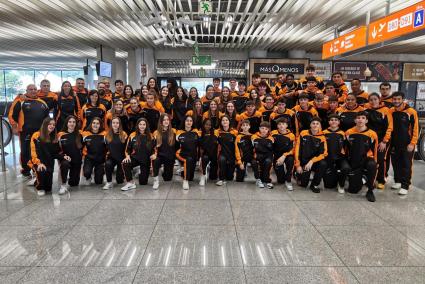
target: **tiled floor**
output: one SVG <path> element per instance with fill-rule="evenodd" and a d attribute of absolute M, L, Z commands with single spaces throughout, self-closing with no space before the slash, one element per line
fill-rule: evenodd
<path fill-rule="evenodd" d="M 281 184 L 272 190 L 259 190 L 254 185 L 252 179 L 246 183 L 229 183 L 221 188 L 210 183 L 203 189 L 193 182 L 189 193 L 182 192 L 180 179 L 176 176 L 174 182 L 162 183 L 159 192 L 145 186 L 129 192 L 121 192 L 117 186 L 112 190 L 105 191 L 95 186 L 72 189 L 70 194 L 62 196 L 55 194 L 40 198 L 34 193 L 34 188 L 25 186 L 16 170 L 12 156 L 8 158 L 8 173 L 0 175 L 0 283 L 304 283 L 425 283 L 425 192 L 416 185 L 407 197 L 402 198 L 388 188 L 376 193 L 377 203 L 370 203 L 361 195 L 342 195 L 329 189 L 318 194 L 297 187 L 294 192 L 288 192 Z M 415 162 L 415 170 L 424 168 L 424 163 Z"/>

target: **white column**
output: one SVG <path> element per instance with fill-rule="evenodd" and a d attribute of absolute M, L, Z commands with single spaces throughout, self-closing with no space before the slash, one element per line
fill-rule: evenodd
<path fill-rule="evenodd" d="M 146 71 L 146 76 L 142 77 L 142 81 L 146 84 L 148 79 L 151 77 L 156 77 L 155 62 L 155 56 L 154 49 L 152 48 L 143 48 L 142 51 L 142 64 L 146 64 L 146 68 L 147 72 Z"/>
<path fill-rule="evenodd" d="M 97 71 L 94 69 L 89 65 L 88 68 L 88 74 L 84 76 L 86 86 L 85 87 L 90 90 L 96 88 L 94 81 L 94 73 Z"/>
<path fill-rule="evenodd" d="M 141 77 L 142 52 L 142 48 L 135 48 L 137 49 L 129 50 L 128 53 L 128 84 L 132 85 L 134 89 L 138 89 L 140 86 L 139 84 L 142 78 Z"/>
<path fill-rule="evenodd" d="M 304 50 L 289 50 L 288 53 L 288 58 L 306 58 L 306 51 Z"/>
<path fill-rule="evenodd" d="M 116 79 L 120 79 L 125 83 L 123 84 L 127 84 L 127 61 L 123 59 L 120 59 L 116 58 L 115 61 L 115 77 Z"/>

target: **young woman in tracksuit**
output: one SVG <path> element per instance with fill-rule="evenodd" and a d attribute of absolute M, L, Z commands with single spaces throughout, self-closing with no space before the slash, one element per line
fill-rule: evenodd
<path fill-rule="evenodd" d="M 220 113 L 218 109 L 218 105 L 216 101 L 214 100 L 213 99 L 210 103 L 209 108 L 203 115 L 203 120 L 208 119 L 210 119 L 212 123 L 212 125 L 214 129 L 218 129 L 219 127 L 219 120 L 222 114 Z"/>
<path fill-rule="evenodd" d="M 193 106 L 192 110 L 188 110 L 186 113 L 186 116 L 192 116 L 194 123 L 194 128 L 201 130 L 202 128 L 203 117 L 202 108 L 202 104 L 200 100 L 199 99 L 195 99 L 194 103 L 193 101 Z"/>
<path fill-rule="evenodd" d="M 125 154 L 126 156 L 122 164 L 127 184 L 120 189 L 123 191 L 131 190 L 136 188 L 136 184 L 133 180 L 132 171 L 134 167 L 140 167 L 139 182 L 140 185 L 147 185 L 152 160 L 156 158 L 154 147 L 155 149 L 155 142 L 151 133 L 148 122 L 146 118 L 140 118 L 137 122 L 135 132 L 131 133 L 128 139 Z"/>
<path fill-rule="evenodd" d="M 183 129 L 184 125 L 183 126 L 186 112 L 188 111 L 188 107 L 187 96 L 184 91 L 183 87 L 178 87 L 176 91 L 176 95 L 172 100 L 172 115 L 173 117 L 172 122 L 172 126 L 176 129 Z"/>
<path fill-rule="evenodd" d="M 47 192 L 51 192 L 52 188 L 53 179 L 54 163 L 55 159 L 62 160 L 60 159 L 72 160 L 69 156 L 61 154 L 56 132 L 56 124 L 54 119 L 50 118 L 44 119 L 40 129 L 32 135 L 30 144 L 31 152 L 31 165 L 35 168 L 37 181 L 36 182 L 37 195 L 42 196 Z"/>
<path fill-rule="evenodd" d="M 200 140 L 200 150 L 201 162 L 202 174 L 199 185 L 204 186 L 207 179 L 207 167 L 209 163 L 209 180 L 217 180 L 217 168 L 218 164 L 217 159 L 218 141 L 218 137 L 215 135 L 211 120 L 209 119 L 203 120 L 202 133 Z"/>
<path fill-rule="evenodd" d="M 281 184 L 285 183 L 286 187 L 289 191 L 293 190 L 291 179 L 294 166 L 294 151 L 295 135 L 288 129 L 289 121 L 285 117 L 281 117 L 276 120 L 277 130 L 274 130 L 270 133 L 274 140 L 273 147 L 274 160 L 273 162 L 274 170 L 276 174 L 277 178 L 277 182 Z"/>
<path fill-rule="evenodd" d="M 386 158 L 388 155 L 389 145 L 387 145 L 389 142 L 392 134 L 393 128 L 393 122 L 392 115 L 390 109 L 386 107 L 384 103 L 380 101 L 380 96 L 376 93 L 371 93 L 369 96 L 369 103 L 365 104 L 366 111 L 368 114 L 368 121 L 367 125 L 369 129 L 375 131 L 378 136 L 378 146 L 377 161 L 378 165 L 377 182 L 377 189 L 384 189 L 385 185 L 385 175 L 388 171 L 389 163 L 389 158 L 386 162 Z"/>
<path fill-rule="evenodd" d="M 92 120 L 96 117 L 100 119 L 102 123 L 102 128 L 104 125 L 105 118 L 106 114 L 106 110 L 107 111 L 104 105 L 100 103 L 99 96 L 99 95 L 96 90 L 91 90 L 89 94 L 88 101 L 88 103 L 83 106 L 82 111 L 82 128 L 83 130 L 87 130 Z"/>
<path fill-rule="evenodd" d="M 60 94 L 58 96 L 57 105 L 54 111 L 54 115 L 56 122 L 58 130 L 62 129 L 65 121 L 68 116 L 72 115 L 76 117 L 81 117 L 81 109 L 79 100 L 77 96 L 75 95 L 70 82 L 65 80 L 62 85 Z"/>
<path fill-rule="evenodd" d="M 237 163 L 236 172 L 236 182 L 243 182 L 245 177 L 246 169 L 248 163 L 250 163 L 254 172 L 255 179 L 259 179 L 256 163 L 258 162 L 254 158 L 254 150 L 253 145 L 251 139 L 252 135 L 249 131 L 250 127 L 250 123 L 249 120 L 243 120 L 241 124 L 240 130 L 235 142 L 237 146 L 235 154 L 236 154 L 236 165 Z"/>
<path fill-rule="evenodd" d="M 235 141 L 238 134 L 236 130 L 230 127 L 230 118 L 225 115 L 220 118 L 220 128 L 215 131 L 215 136 L 217 136 L 219 147 L 218 155 L 219 173 L 219 179 L 216 183 L 216 185 L 220 186 L 226 183 L 225 180 L 231 181 L 233 178 L 235 169 L 236 157 L 235 153 L 236 151 L 236 145 Z"/>
<path fill-rule="evenodd" d="M 165 113 L 161 115 L 158 124 L 158 129 L 154 132 L 154 137 L 156 145 L 155 150 L 155 159 L 153 159 L 153 173 L 154 179 L 153 188 L 158 190 L 159 184 L 159 178 L 158 176 L 160 168 L 163 165 L 164 170 L 162 174 L 164 181 L 169 181 L 172 179 L 175 160 L 175 131 L 171 125 L 171 116 Z"/>
<path fill-rule="evenodd" d="M 83 185 L 90 185 L 91 181 L 91 176 L 94 168 L 94 179 L 95 183 L 99 185 L 103 183 L 103 179 L 105 162 L 106 151 L 105 138 L 105 133 L 103 129 L 104 122 L 99 118 L 95 117 L 92 120 L 86 131 L 82 132 L 83 140 L 83 154 L 84 160 L 83 171 L 83 175 L 86 179 L 83 179 Z"/>
<path fill-rule="evenodd" d="M 103 188 L 105 190 L 112 189 L 112 175 L 115 167 L 117 167 L 116 176 L 116 180 L 117 184 L 122 184 L 124 181 L 124 176 L 123 169 L 121 164 L 125 157 L 125 149 L 128 135 L 123 131 L 120 118 L 118 117 L 112 118 L 110 127 L 105 136 L 105 140 L 107 151 L 105 165 L 105 170 L 106 174 L 107 182 Z"/>
<path fill-rule="evenodd" d="M 111 123 L 113 117 L 118 117 L 120 120 L 123 131 L 129 134 L 130 130 L 129 127 L 129 123 L 128 119 L 127 114 L 124 108 L 125 104 L 124 103 L 121 99 L 117 99 L 114 103 L 111 109 L 107 112 L 105 120 L 105 130 L 109 130 Z"/>
<path fill-rule="evenodd" d="M 176 139 L 180 146 L 180 149 L 176 151 L 176 156 L 178 160 L 182 162 L 184 166 L 183 179 L 183 189 L 188 191 L 189 187 L 189 181 L 193 180 L 197 159 L 198 161 L 198 154 L 199 132 L 193 128 L 193 118 L 190 116 L 186 116 L 184 123 L 184 130 L 177 131 L 176 135 Z"/>
<path fill-rule="evenodd" d="M 254 155 L 257 162 L 255 166 L 258 166 L 259 179 L 257 179 L 256 183 L 259 188 L 264 188 L 265 185 L 269 189 L 273 189 L 273 185 L 271 182 L 270 173 L 273 163 L 273 147 L 274 139 L 270 135 L 270 126 L 269 122 L 264 121 L 260 123 L 259 133 L 253 134 L 251 138 L 254 148 Z"/>
<path fill-rule="evenodd" d="M 62 153 L 70 157 L 71 161 L 64 159 L 60 161 L 60 165 L 61 177 L 62 184 L 59 191 L 59 194 L 64 194 L 68 190 L 66 184 L 68 183 L 69 186 L 78 186 L 80 179 L 81 168 L 82 162 L 82 137 L 81 132 L 78 127 L 78 119 L 74 116 L 68 116 L 65 120 L 62 130 L 58 134 L 58 139 L 59 143 Z"/>

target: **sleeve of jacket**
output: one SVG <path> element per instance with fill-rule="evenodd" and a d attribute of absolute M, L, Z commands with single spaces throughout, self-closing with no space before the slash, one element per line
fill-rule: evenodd
<path fill-rule="evenodd" d="M 300 147 L 301 136 L 298 136 L 296 140 L 295 141 L 295 151 L 294 155 L 295 153 L 294 165 L 295 167 L 299 167 L 300 165 L 299 155 Z"/>
<path fill-rule="evenodd" d="M 315 163 L 322 160 L 328 155 L 327 150 L 327 146 L 326 139 L 323 135 L 320 139 L 321 139 L 321 144 L 320 146 L 321 154 L 311 159 L 313 160 L 310 160 L 314 163 Z"/>
<path fill-rule="evenodd" d="M 416 145 L 418 140 L 419 130 L 419 124 L 417 112 L 415 110 L 411 109 L 412 110 L 411 113 L 413 121 L 412 130 L 412 137 L 410 143 L 411 144 Z"/>
<path fill-rule="evenodd" d="M 386 113 L 386 117 L 388 124 L 388 126 L 384 137 L 383 140 L 386 143 L 390 140 L 393 129 L 393 125 L 392 112 L 388 110 Z"/>
<path fill-rule="evenodd" d="M 39 146 L 38 144 L 39 132 L 36 132 L 32 135 L 30 143 L 31 157 L 31 161 L 33 165 L 37 165 L 41 164 L 41 162 L 37 154 L 37 150 Z"/>

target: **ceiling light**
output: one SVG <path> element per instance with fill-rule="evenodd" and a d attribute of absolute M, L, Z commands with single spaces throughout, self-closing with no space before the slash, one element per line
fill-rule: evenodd
<path fill-rule="evenodd" d="M 189 46 L 192 46 L 197 42 L 186 38 L 182 38 L 182 42 L 185 44 Z"/>
<path fill-rule="evenodd" d="M 216 63 L 212 63 L 211 65 L 192 65 L 190 62 L 189 65 L 192 70 L 193 69 L 202 69 L 200 68 L 207 69 L 215 69 L 216 67 Z"/>
<path fill-rule="evenodd" d="M 233 16 L 229 15 L 226 19 L 225 22 L 225 29 L 227 29 L 231 27 L 233 20 Z"/>
<path fill-rule="evenodd" d="M 153 40 L 153 42 L 155 45 L 159 45 L 163 43 L 168 39 L 165 38 L 161 38 Z"/>
<path fill-rule="evenodd" d="M 208 16 L 204 16 L 202 19 L 203 23 L 203 27 L 206 28 L 208 28 L 209 27 L 211 18 Z"/>
<path fill-rule="evenodd" d="M 196 26 L 196 22 L 192 21 L 189 17 L 185 16 L 184 18 L 182 17 L 180 17 L 177 21 L 178 24 L 181 24 L 186 25 L 190 27 L 192 27 Z"/>

